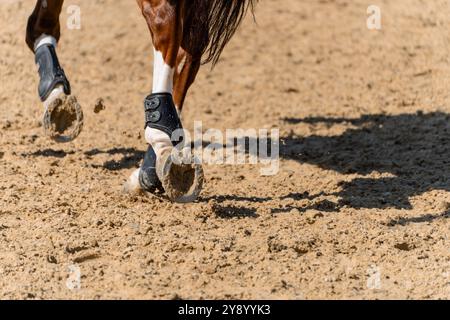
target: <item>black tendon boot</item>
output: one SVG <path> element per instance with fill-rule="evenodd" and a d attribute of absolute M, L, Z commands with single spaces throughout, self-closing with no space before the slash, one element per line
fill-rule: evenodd
<path fill-rule="evenodd" d="M 38 66 L 38 70 L 40 78 L 40 81 L 38 89 L 39 95 L 42 101 L 46 100 L 53 89 L 55 89 L 57 85 L 62 85 L 64 89 L 64 93 L 69 96 L 71 93 L 70 83 L 65 75 L 64 71 L 61 67 L 58 60 L 55 49 L 52 45 L 42 45 L 36 50 L 35 55 L 35 61 Z"/>
<path fill-rule="evenodd" d="M 78 103 L 76 97 L 71 95 L 71 89 L 70 84 L 64 72 L 59 63 L 54 45 L 46 44 L 39 47 L 35 50 L 35 61 L 37 65 L 40 79 L 38 90 L 39 95 L 46 108 L 43 119 L 43 126 L 46 135 L 58 142 L 69 142 L 76 138 L 81 132 L 83 125 L 83 113 L 81 107 Z M 55 95 L 51 95 L 56 87 L 62 87 L 62 91 L 56 91 Z"/>

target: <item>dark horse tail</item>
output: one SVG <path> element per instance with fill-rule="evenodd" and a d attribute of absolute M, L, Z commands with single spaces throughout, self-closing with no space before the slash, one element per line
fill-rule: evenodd
<path fill-rule="evenodd" d="M 218 60 L 224 48 L 236 31 L 245 15 L 249 9 L 253 12 L 254 6 L 258 0 L 191 0 L 186 2 L 187 7 L 185 20 L 183 45 L 195 58 L 203 57 L 202 63 L 212 62 L 214 65 Z"/>

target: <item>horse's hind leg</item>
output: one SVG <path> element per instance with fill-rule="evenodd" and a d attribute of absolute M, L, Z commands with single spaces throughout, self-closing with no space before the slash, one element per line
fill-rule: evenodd
<path fill-rule="evenodd" d="M 59 18 L 62 8 L 63 0 L 55 0 L 51 1 L 43 0 L 38 0 L 35 8 L 28 20 L 26 39 L 28 46 L 35 54 L 35 60 L 39 70 L 40 81 L 38 90 L 45 109 L 43 123 L 44 128 L 47 135 L 56 141 L 61 142 L 67 142 L 76 138 L 81 131 L 83 123 L 83 114 L 79 105 L 75 97 L 70 95 L 71 91 L 70 84 L 57 58 L 56 49 L 57 43 L 60 37 L 60 27 Z"/>
<path fill-rule="evenodd" d="M 181 47 L 178 53 L 176 66 L 174 78 L 174 98 L 175 104 L 180 115 L 183 108 L 184 103 L 188 90 L 193 83 L 200 68 L 201 62 L 201 57 L 193 55 Z"/>
<path fill-rule="evenodd" d="M 144 104 L 146 116 L 145 127 L 145 137 L 150 146 L 145 158 L 142 167 L 134 173 L 126 185 L 126 189 L 134 189 L 138 181 L 141 188 L 147 191 L 153 192 L 157 189 L 163 189 L 172 201 L 187 202 L 195 200 L 198 196 L 203 182 L 203 172 L 201 166 L 193 162 L 190 156 L 181 163 L 175 160 L 173 154 L 175 144 L 171 139 L 172 135 L 182 128 L 173 97 L 173 87 L 175 70 L 177 62 L 177 57 L 181 44 L 183 33 L 184 0 L 137 0 L 152 35 L 154 50 L 153 91 L 146 99 Z"/>

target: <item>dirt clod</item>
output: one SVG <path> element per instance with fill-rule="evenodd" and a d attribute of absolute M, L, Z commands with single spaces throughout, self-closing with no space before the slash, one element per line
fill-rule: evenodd
<path fill-rule="evenodd" d="M 96 113 L 97 114 L 106 109 L 106 106 L 104 104 L 104 99 L 102 98 L 98 98 L 95 103 L 94 108 L 94 113 Z"/>

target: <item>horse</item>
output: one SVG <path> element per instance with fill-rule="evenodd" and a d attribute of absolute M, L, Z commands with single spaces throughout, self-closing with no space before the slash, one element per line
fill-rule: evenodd
<path fill-rule="evenodd" d="M 145 139 L 148 145 L 142 164 L 128 179 L 124 186 L 124 192 L 142 191 L 152 194 L 165 194 L 171 201 L 184 203 L 196 201 L 201 191 L 204 179 L 203 169 L 200 163 L 190 155 L 182 161 L 175 161 L 173 154 L 182 143 L 183 138 L 173 139 L 174 134 L 183 128 L 180 118 L 187 92 L 193 83 L 201 66 L 207 63 L 216 64 L 223 50 L 236 31 L 249 10 L 253 13 L 257 0 L 137 0 L 137 3 L 148 26 L 154 50 L 153 81 L 151 93 L 144 98 L 145 124 Z M 64 0 L 37 0 L 35 8 L 28 20 L 26 34 L 26 43 L 34 54 L 39 76 L 38 93 L 44 107 L 43 127 L 46 135 L 58 142 L 70 142 L 79 135 L 83 126 L 83 114 L 82 109 L 72 91 L 70 83 L 58 59 L 57 48 L 61 33 L 59 18 Z"/>

